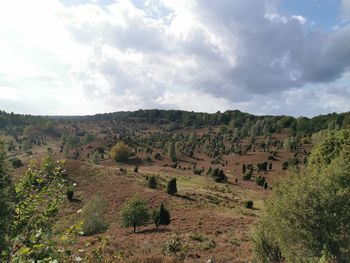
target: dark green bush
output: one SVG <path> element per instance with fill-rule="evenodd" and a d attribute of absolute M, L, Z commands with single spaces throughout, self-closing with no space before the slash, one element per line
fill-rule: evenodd
<path fill-rule="evenodd" d="M 176 178 L 172 178 L 171 181 L 170 179 L 167 185 L 167 190 L 165 191 L 169 194 L 174 195 L 176 192 L 177 194 L 177 187 Z"/>
<path fill-rule="evenodd" d="M 155 176 L 151 176 L 148 181 L 148 187 L 152 189 L 157 189 L 157 181 Z"/>
<path fill-rule="evenodd" d="M 253 208 L 253 201 L 251 200 L 247 200 L 246 202 L 245 200 L 244 206 L 249 209 Z"/>

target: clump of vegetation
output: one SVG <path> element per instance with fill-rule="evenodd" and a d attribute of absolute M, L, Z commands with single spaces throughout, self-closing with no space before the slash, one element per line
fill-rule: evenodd
<path fill-rule="evenodd" d="M 53 227 L 53 219 L 57 214 L 59 210 L 59 204 L 63 202 L 67 188 L 66 171 L 63 169 L 64 161 L 54 162 L 53 169 L 45 169 L 51 166 L 47 158 L 43 161 L 41 167 L 34 161 L 30 162 L 27 171 L 15 186 L 12 184 L 6 163 L 6 154 L 3 149 L 3 145 L 0 141 L 0 185 L 1 189 L 0 194 L 1 209 L 0 216 L 0 255 L 1 261 L 8 262 L 35 262 L 58 259 L 57 250 L 52 239 Z"/>
<path fill-rule="evenodd" d="M 147 224 L 149 221 L 150 216 L 149 209 L 148 209 L 146 201 L 145 201 L 139 197 L 135 196 L 127 201 L 124 205 L 120 213 L 122 225 L 124 227 L 133 227 L 133 232 L 136 233 L 136 228 L 143 225 Z"/>
<path fill-rule="evenodd" d="M 288 161 L 284 161 L 286 162 L 283 162 L 282 166 L 282 170 L 287 170 L 289 166 L 289 162 Z"/>
<path fill-rule="evenodd" d="M 155 159 L 157 160 L 161 160 L 162 158 L 161 154 L 160 153 L 156 153 L 154 156 Z"/>
<path fill-rule="evenodd" d="M 338 262 L 347 262 L 350 256 L 349 246 L 350 242 L 350 202 L 350 194 L 349 190 L 350 186 L 350 130 L 345 130 L 329 135 L 311 152 L 309 165 L 302 171 L 291 171 L 289 176 L 274 187 L 273 194 L 266 204 L 265 212 L 256 231 L 254 239 L 254 248 L 257 258 L 264 263 L 268 261 L 275 262 L 319 262 L 326 255 Z"/>
<path fill-rule="evenodd" d="M 247 181 L 251 180 L 252 176 L 252 171 L 250 170 L 246 172 L 243 176 L 243 180 Z"/>
<path fill-rule="evenodd" d="M 171 221 L 170 216 L 170 215 L 169 211 L 165 208 L 163 203 L 161 203 L 160 207 L 156 210 L 153 213 L 153 220 L 157 228 L 158 227 L 161 225 L 169 225 Z"/>
<path fill-rule="evenodd" d="M 124 142 L 120 142 L 113 146 L 110 152 L 111 157 L 117 162 L 126 162 L 129 158 L 133 156 L 133 153 L 129 148 Z"/>
<path fill-rule="evenodd" d="M 192 239 L 194 241 L 203 242 L 208 240 L 208 238 L 203 235 L 199 233 L 194 233 L 190 235 L 190 239 Z"/>
<path fill-rule="evenodd" d="M 225 175 L 223 170 L 216 168 L 213 170 L 212 171 L 211 176 L 212 176 L 215 182 L 227 182 L 227 176 Z"/>
<path fill-rule="evenodd" d="M 74 189 L 73 187 L 69 187 L 66 192 L 66 195 L 69 201 L 71 202 L 73 201 L 74 193 Z"/>
<path fill-rule="evenodd" d="M 175 141 L 174 143 L 173 141 L 169 143 L 168 148 L 168 153 L 170 160 L 172 160 L 174 162 L 178 161 L 177 160 L 175 146 Z"/>
<path fill-rule="evenodd" d="M 265 177 L 261 176 L 257 176 L 256 179 L 256 184 L 260 186 L 264 187 L 264 186 L 266 182 L 266 181 Z"/>
<path fill-rule="evenodd" d="M 101 162 L 101 154 L 97 151 L 93 151 L 95 152 L 91 155 L 90 159 L 91 163 L 96 164 L 94 165 L 99 165 Z"/>
<path fill-rule="evenodd" d="M 12 158 L 11 161 L 12 165 L 15 169 L 19 168 L 23 166 L 23 163 L 20 159 L 16 158 Z"/>
<path fill-rule="evenodd" d="M 4 142 L 0 141 L 0 190 L 1 188 L 0 195 L 0 202 L 1 206 L 0 219 L 0 254 L 6 252 L 5 249 L 9 245 L 9 238 L 12 219 L 13 221 L 14 211 L 15 191 L 8 168 L 6 164 L 7 155 L 6 155 Z"/>
<path fill-rule="evenodd" d="M 137 173 L 138 173 L 138 170 L 139 168 L 137 164 L 134 168 L 134 172 Z"/>
<path fill-rule="evenodd" d="M 247 200 L 244 202 L 244 206 L 249 209 L 253 208 L 253 201 L 251 200 Z"/>
<path fill-rule="evenodd" d="M 161 251 L 166 255 L 174 255 L 181 251 L 183 248 L 182 240 L 178 234 L 177 234 L 171 238 L 172 239 L 167 240 L 161 248 Z"/>
<path fill-rule="evenodd" d="M 148 187 L 152 189 L 157 189 L 157 181 L 155 176 L 151 176 L 148 180 Z"/>
<path fill-rule="evenodd" d="M 208 240 L 204 242 L 203 249 L 206 250 L 210 250 L 215 248 L 216 246 L 216 244 L 214 240 Z"/>
<path fill-rule="evenodd" d="M 103 232 L 104 231 L 108 228 L 108 226 L 104 220 L 103 215 L 107 207 L 107 204 L 105 200 L 100 196 L 97 195 L 92 197 L 89 201 L 83 208 L 81 212 L 81 216 L 83 221 L 82 230 L 83 230 L 83 234 L 88 236 Z"/>
<path fill-rule="evenodd" d="M 173 195 L 177 193 L 177 186 L 176 179 L 175 177 L 171 179 L 168 182 L 166 191 L 168 194 Z"/>

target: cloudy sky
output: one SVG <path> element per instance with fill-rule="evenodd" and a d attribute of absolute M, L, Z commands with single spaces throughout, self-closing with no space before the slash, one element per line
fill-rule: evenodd
<path fill-rule="evenodd" d="M 189 110 L 211 112 L 237 109 L 257 114 L 282 114 L 311 116 L 331 112 L 350 111 L 350 0 L 123 0 L 30 0 L 2 0 L 0 4 L 0 109 L 10 112 L 36 114 L 90 114 L 104 112 L 157 108 Z"/>

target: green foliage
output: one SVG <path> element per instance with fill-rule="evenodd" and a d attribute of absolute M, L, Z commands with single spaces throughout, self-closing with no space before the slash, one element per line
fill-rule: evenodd
<path fill-rule="evenodd" d="M 83 223 L 82 228 L 83 234 L 88 236 L 103 232 L 104 231 L 108 228 L 108 226 L 105 222 L 103 218 L 103 215 L 106 210 L 107 206 L 107 205 L 106 201 L 100 196 L 96 195 L 91 198 L 88 203 L 84 205 L 81 212 L 81 216 Z"/>
<path fill-rule="evenodd" d="M 127 201 L 123 207 L 120 214 L 121 218 L 122 226 L 124 227 L 128 227 L 132 226 L 133 228 L 134 234 L 136 231 L 136 227 L 139 226 L 147 224 L 149 220 L 150 216 L 149 210 L 147 206 L 147 203 L 142 199 L 136 196 Z"/>
<path fill-rule="evenodd" d="M 259 176 L 257 176 L 256 179 L 256 184 L 260 186 L 264 186 L 264 185 L 266 181 L 264 180 L 266 180 L 265 177 Z"/>
<path fill-rule="evenodd" d="M 5 147 L 4 143 L 0 139 L 0 208 L 1 206 L 0 213 L 0 256 L 5 249 L 8 245 L 11 223 L 14 213 L 14 189 L 9 171 L 6 162 L 7 156 L 5 151 Z M 1 261 L 1 255 L 0 258 Z"/>
<path fill-rule="evenodd" d="M 123 142 L 119 142 L 113 147 L 112 148 L 110 152 L 111 157 L 117 162 L 126 162 L 133 154 L 132 152 L 127 145 Z"/>
<path fill-rule="evenodd" d="M 148 180 L 148 187 L 152 189 L 157 189 L 157 181 L 155 176 L 151 176 Z"/>
<path fill-rule="evenodd" d="M 268 188 L 268 184 L 266 180 L 263 184 L 264 189 L 266 190 Z"/>
<path fill-rule="evenodd" d="M 206 241 L 209 239 L 201 234 L 197 233 L 194 233 L 190 235 L 190 238 L 195 241 L 202 242 Z"/>
<path fill-rule="evenodd" d="M 260 224 L 257 228 L 252 240 L 253 245 L 255 254 L 259 262 L 270 263 L 277 263 L 284 262 L 284 257 L 283 259 L 282 254 L 277 242 L 271 234 L 269 229 L 269 225 L 265 224 Z"/>
<path fill-rule="evenodd" d="M 53 159 L 50 155 L 48 155 L 44 157 L 41 164 L 41 170 L 47 174 L 48 176 L 52 176 L 54 171 L 55 171 L 56 165 Z"/>
<path fill-rule="evenodd" d="M 66 195 L 69 201 L 73 201 L 74 193 L 74 188 L 73 187 L 69 187 L 66 192 Z"/>
<path fill-rule="evenodd" d="M 214 240 L 207 240 L 204 244 L 203 249 L 206 250 L 210 250 L 215 248 L 216 246 L 216 244 Z"/>
<path fill-rule="evenodd" d="M 171 221 L 170 216 L 170 214 L 168 210 L 164 208 L 164 204 L 162 202 L 160 206 L 157 210 L 156 209 L 153 213 L 153 219 L 156 226 L 158 227 L 161 225 L 169 225 Z"/>
<path fill-rule="evenodd" d="M 245 174 L 246 172 L 246 165 L 244 163 L 242 166 L 242 173 Z"/>
<path fill-rule="evenodd" d="M 348 147 L 350 144 L 350 129 L 345 129 L 347 130 L 342 130 L 338 132 L 330 132 L 325 135 L 323 140 L 318 143 L 311 153 L 308 161 L 309 165 L 319 170 L 323 169 L 323 167 L 328 165 L 342 152 L 344 148 Z"/>
<path fill-rule="evenodd" d="M 91 155 L 90 159 L 91 163 L 96 164 L 94 165 L 99 165 L 101 161 L 101 154 L 97 151 L 93 151 L 95 152 Z"/>
<path fill-rule="evenodd" d="M 244 180 L 248 181 L 251 180 L 252 176 L 252 170 L 248 170 L 243 176 L 243 180 Z"/>
<path fill-rule="evenodd" d="M 96 139 L 97 138 L 93 135 L 89 133 L 87 133 L 84 137 L 84 144 L 88 144 L 94 142 Z"/>
<path fill-rule="evenodd" d="M 10 233 L 11 237 L 12 249 L 8 252 L 14 262 L 36 262 L 44 259 L 47 261 L 57 257 L 57 249 L 54 249 L 53 232 L 52 233 L 53 222 L 52 218 L 57 215 L 59 208 L 59 204 L 63 202 L 67 188 L 69 183 L 66 179 L 66 172 L 63 168 L 64 162 L 60 161 L 56 162 L 53 166 L 47 164 L 50 162 L 47 159 L 42 162 L 41 169 L 35 161 L 31 161 L 25 174 L 16 186 L 16 199 L 14 219 L 11 223 L 11 229 Z"/>
<path fill-rule="evenodd" d="M 11 161 L 13 168 L 17 169 L 18 168 L 22 167 L 23 165 L 22 161 L 20 159 L 16 158 L 12 158 Z"/>
<path fill-rule="evenodd" d="M 80 145 L 80 141 L 79 137 L 74 134 L 71 134 L 67 136 L 66 141 L 66 146 L 67 144 L 70 148 L 74 148 Z"/>
<path fill-rule="evenodd" d="M 173 178 L 169 180 L 167 186 L 166 192 L 169 194 L 174 195 L 176 192 L 177 194 L 177 187 L 176 178 Z"/>
<path fill-rule="evenodd" d="M 166 255 L 174 255 L 181 251 L 183 248 L 182 240 L 181 240 L 180 236 L 176 234 L 176 235 L 171 238 L 172 239 L 167 240 L 161 248 L 162 252 Z"/>
<path fill-rule="evenodd" d="M 134 172 L 137 173 L 138 173 L 138 170 L 139 168 L 137 164 L 134 168 Z"/>
<path fill-rule="evenodd" d="M 244 206 L 249 209 L 253 208 L 253 201 L 251 200 L 247 200 L 244 202 Z"/>
<path fill-rule="evenodd" d="M 155 159 L 157 160 L 161 160 L 162 158 L 161 154 L 160 153 L 156 153 L 154 156 Z"/>
<path fill-rule="evenodd" d="M 286 262 L 317 262 L 326 253 L 335 258 L 337 262 L 347 262 L 350 257 L 349 246 L 350 240 L 350 142 L 349 131 L 340 131 L 329 136 L 316 147 L 311 154 L 311 163 L 302 172 L 292 173 L 284 180 L 274 186 L 273 194 L 266 204 L 266 210 L 258 227 L 255 239 L 255 251 L 258 257 L 268 259 L 270 255 L 277 251 L 284 257 Z"/>
<path fill-rule="evenodd" d="M 227 176 L 225 175 L 223 170 L 216 168 L 213 170 L 212 171 L 211 176 L 212 176 L 215 182 L 227 182 Z"/>
<path fill-rule="evenodd" d="M 176 158 L 177 160 L 176 156 L 175 145 L 175 141 L 174 143 L 173 141 L 169 143 L 168 150 L 168 155 L 171 161 L 172 160 L 174 162 L 176 162 Z"/>
<path fill-rule="evenodd" d="M 282 163 L 282 170 L 287 170 L 289 166 L 289 162 L 287 161 L 286 161 Z"/>
<path fill-rule="evenodd" d="M 30 141 L 26 139 L 27 140 L 23 140 L 21 145 L 21 149 L 24 150 L 22 151 L 26 153 L 30 151 L 32 147 L 32 145 Z"/>

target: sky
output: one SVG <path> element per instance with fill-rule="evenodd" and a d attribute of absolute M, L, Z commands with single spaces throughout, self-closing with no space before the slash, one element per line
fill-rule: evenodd
<path fill-rule="evenodd" d="M 123 0 L 34 0 L 30 1 L 16 0 L 7 1 L 1 0 L 0 5 L 0 110 L 17 113 L 41 115 L 81 115 L 119 111 L 145 109 L 177 109 L 193 111 L 212 112 L 237 109 L 254 114 L 292 115 L 309 117 L 321 114 L 350 111 L 350 0 Z"/>

